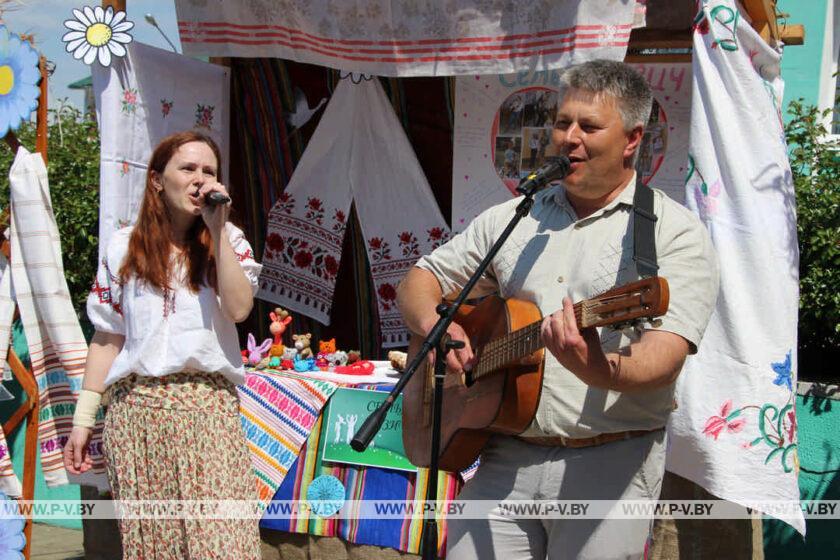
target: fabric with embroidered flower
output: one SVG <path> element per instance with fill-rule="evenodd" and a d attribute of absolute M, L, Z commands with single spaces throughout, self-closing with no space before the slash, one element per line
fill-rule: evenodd
<path fill-rule="evenodd" d="M 383 347 L 406 346 L 408 335 L 395 304 L 395 286 L 420 257 L 448 238 L 449 231 L 407 137 L 377 79 L 359 80 L 341 79 L 287 187 L 270 211 L 259 297 L 329 324 L 347 216 L 354 202 L 366 246 L 378 307 Z"/>

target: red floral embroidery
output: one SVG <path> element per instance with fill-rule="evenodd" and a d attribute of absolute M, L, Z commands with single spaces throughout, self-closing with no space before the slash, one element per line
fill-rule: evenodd
<path fill-rule="evenodd" d="M 378 288 L 377 292 L 380 297 L 380 303 L 385 311 L 390 311 L 395 302 L 397 296 L 395 287 L 389 283 L 383 283 Z"/>
<path fill-rule="evenodd" d="M 300 268 L 307 268 L 311 264 L 313 260 L 313 256 L 311 252 L 303 250 L 297 252 L 294 256 L 294 264 Z"/>
<path fill-rule="evenodd" d="M 332 229 L 336 232 L 340 232 L 345 228 L 346 224 L 346 217 L 343 211 L 336 209 L 335 213 L 333 218 L 335 222 Z"/>
<path fill-rule="evenodd" d="M 746 420 L 742 418 L 736 419 L 741 411 L 740 409 L 730 414 L 732 407 L 732 400 L 726 400 L 722 406 L 719 415 L 713 415 L 708 419 L 702 432 L 716 440 L 725 428 L 727 432 L 732 433 L 738 432 L 744 427 Z"/>
<path fill-rule="evenodd" d="M 292 214 L 296 203 L 295 199 L 291 195 L 286 192 L 284 192 L 279 195 L 278 202 L 278 206 L 280 210 L 286 214 Z"/>
<path fill-rule="evenodd" d="M 795 410 L 791 409 L 787 414 L 789 425 L 787 430 L 788 434 L 788 441 L 793 442 L 795 437 L 797 425 Z"/>
<path fill-rule="evenodd" d="M 266 238 L 266 243 L 271 250 L 278 252 L 283 251 L 284 247 L 284 242 L 282 236 L 276 233 L 272 233 Z"/>
<path fill-rule="evenodd" d="M 427 231 L 428 236 L 427 240 L 431 245 L 432 250 L 437 248 L 448 240 L 449 236 L 448 232 L 443 228 L 439 227 L 435 227 Z"/>
<path fill-rule="evenodd" d="M 235 251 L 234 252 L 239 262 L 242 262 L 246 260 L 254 260 L 253 254 L 251 250 L 252 249 L 246 249 L 243 253 L 239 253 Z"/>
<path fill-rule="evenodd" d="M 334 256 L 328 253 L 325 249 L 298 238 L 286 238 L 285 249 L 277 253 L 277 257 L 281 259 L 284 264 L 292 264 L 298 268 L 306 270 L 320 278 L 330 278 L 336 276 L 338 269 L 338 262 Z"/>
<path fill-rule="evenodd" d="M 327 255 L 324 259 L 324 268 L 329 276 L 334 276 L 338 273 L 339 264 L 337 260 L 331 255 Z"/>
<path fill-rule="evenodd" d="M 378 237 L 374 237 L 369 240 L 369 246 L 371 250 L 371 256 L 374 262 L 378 262 L 382 260 L 391 260 L 390 251 L 390 245 L 383 239 Z"/>
<path fill-rule="evenodd" d="M 307 220 L 311 220 L 321 226 L 324 214 L 324 209 L 321 200 L 315 197 L 308 198 L 306 207 L 307 211 L 305 216 Z"/>
<path fill-rule="evenodd" d="M 420 254 L 416 236 L 410 232 L 406 231 L 399 234 L 399 244 L 402 250 L 402 256 L 407 257 L 412 255 L 419 256 Z"/>

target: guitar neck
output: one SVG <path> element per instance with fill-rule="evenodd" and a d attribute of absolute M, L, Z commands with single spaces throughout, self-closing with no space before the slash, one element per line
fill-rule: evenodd
<path fill-rule="evenodd" d="M 473 369 L 471 376 L 475 379 L 528 356 L 536 352 L 544 347 L 541 337 L 541 332 L 542 319 L 517 330 L 496 338 L 487 343 L 478 349 L 479 361 Z M 580 330 L 588 326 L 583 318 L 583 306 L 585 302 L 579 302 L 573 306 L 576 322 Z"/>
<path fill-rule="evenodd" d="M 594 298 L 581 301 L 573 305 L 575 319 L 579 329 L 627 323 L 642 319 L 650 320 L 663 315 L 667 312 L 669 301 L 668 283 L 663 277 L 649 277 L 608 291 Z M 472 377 L 477 378 L 510 364 L 515 363 L 543 348 L 540 332 L 542 319 L 495 339 L 477 349 L 479 360 L 472 372 Z"/>

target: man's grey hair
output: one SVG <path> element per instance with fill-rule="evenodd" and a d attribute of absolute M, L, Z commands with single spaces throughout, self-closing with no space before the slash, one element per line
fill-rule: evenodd
<path fill-rule="evenodd" d="M 566 93 L 569 88 L 591 92 L 597 95 L 610 95 L 617 103 L 617 107 L 622 119 L 624 129 L 628 131 L 639 125 L 646 126 L 651 112 L 653 96 L 646 79 L 632 67 L 622 62 L 598 59 L 570 67 L 560 77 L 562 94 Z"/>

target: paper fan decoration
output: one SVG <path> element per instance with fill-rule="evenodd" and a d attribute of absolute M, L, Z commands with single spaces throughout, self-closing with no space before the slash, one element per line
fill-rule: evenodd
<path fill-rule="evenodd" d="M 312 512 L 319 517 L 329 517 L 333 515 L 341 509 L 345 502 L 345 488 L 341 481 L 334 476 L 328 475 L 322 475 L 311 481 L 307 490 L 306 498 Z"/>
<path fill-rule="evenodd" d="M 74 9 L 73 13 L 76 19 L 64 20 L 64 26 L 71 30 L 61 38 L 66 44 L 67 52 L 72 53 L 75 59 L 82 59 L 85 64 L 90 65 L 98 58 L 100 64 L 106 67 L 111 64 L 112 56 L 121 57 L 125 56 L 127 51 L 124 46 L 132 41 L 132 37 L 126 32 L 134 27 L 134 23 L 126 20 L 126 15 L 124 11 L 115 12 L 111 6 L 104 10 L 100 5 L 93 8 L 86 6 L 82 10 Z"/>
<path fill-rule="evenodd" d="M 38 85 L 40 78 L 39 65 L 39 55 L 28 42 L 22 41 L 16 36 L 8 31 L 4 26 L 0 25 L 0 137 L 5 136 L 9 130 L 16 130 L 20 125 L 22 121 L 29 118 L 32 111 L 37 108 L 40 91 Z"/>

